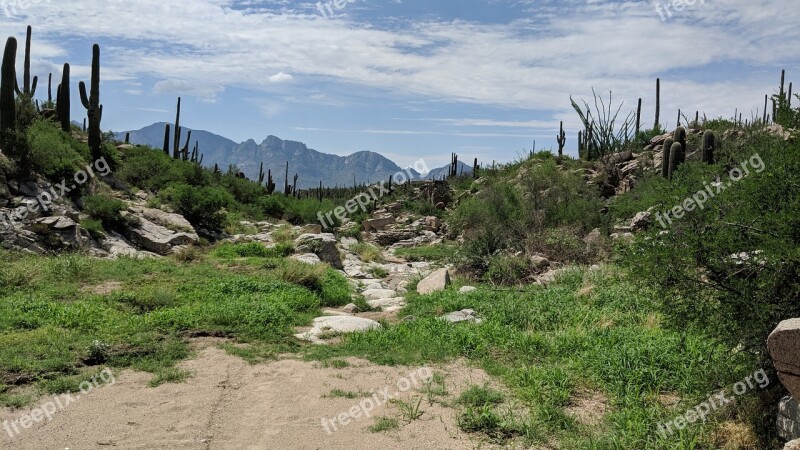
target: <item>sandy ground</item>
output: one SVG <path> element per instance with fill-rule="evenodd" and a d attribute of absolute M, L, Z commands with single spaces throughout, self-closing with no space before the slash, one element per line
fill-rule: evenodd
<path fill-rule="evenodd" d="M 492 447 L 479 439 L 461 432 L 455 423 L 458 410 L 438 403 L 431 405 L 421 391 L 425 384 L 420 381 L 428 368 L 391 367 L 376 366 L 362 360 L 348 359 L 351 365 L 341 369 L 323 367 L 318 363 L 288 359 L 253 365 L 228 354 L 209 341 L 200 347 L 196 358 L 181 364 L 194 374 L 185 383 L 167 384 L 152 389 L 146 385 L 153 375 L 128 370 L 115 374 L 115 383 L 97 388 L 55 413 L 51 422 L 45 419 L 11 438 L 5 430 L 0 429 L 0 448 L 48 450 L 121 449 L 469 449 Z M 471 368 L 462 361 L 429 369 L 444 374 L 450 401 L 472 384 L 482 385 L 490 379 L 482 370 Z M 404 400 L 423 398 L 420 408 L 424 414 L 410 423 L 403 420 L 398 405 L 384 402 L 383 392 Z M 334 389 L 377 393 L 370 400 L 374 405 L 368 419 L 363 412 L 371 407 L 366 398 L 349 399 L 325 397 Z M 0 409 L 0 422 L 17 420 L 52 399 L 45 396 L 24 410 Z M 400 430 L 374 433 L 367 429 L 375 423 L 375 416 L 398 418 Z M 362 402 L 364 409 L 356 408 L 346 426 L 340 417 Z M 329 419 L 328 430 L 322 425 L 323 417 Z"/>

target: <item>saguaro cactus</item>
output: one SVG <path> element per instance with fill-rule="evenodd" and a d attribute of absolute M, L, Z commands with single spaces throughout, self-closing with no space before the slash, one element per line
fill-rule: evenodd
<path fill-rule="evenodd" d="M 61 125 L 62 131 L 69 133 L 71 129 L 71 123 L 70 119 L 71 113 L 70 78 L 70 65 L 66 62 L 63 67 L 61 84 L 58 86 L 57 97 L 56 112 Z"/>
<path fill-rule="evenodd" d="M 709 164 L 714 164 L 714 152 L 716 148 L 716 138 L 714 134 L 711 130 L 706 130 L 703 135 L 702 152 L 702 162 Z"/>
<path fill-rule="evenodd" d="M 655 120 L 654 129 L 660 129 L 660 78 L 657 78 L 656 89 L 656 101 Z"/>
<path fill-rule="evenodd" d="M 669 171 L 671 151 L 672 145 L 675 141 L 673 139 L 668 137 L 665 141 L 663 145 L 662 171 L 662 176 L 665 178 L 669 178 Z"/>
<path fill-rule="evenodd" d="M 687 136 L 685 128 L 679 125 L 674 132 L 673 138 L 675 143 L 679 143 L 681 146 L 681 151 L 679 155 L 677 160 L 678 164 L 682 164 L 685 162 L 685 158 L 687 150 L 686 136 Z"/>
<path fill-rule="evenodd" d="M 163 151 L 165 155 L 169 155 L 170 153 L 169 145 L 170 141 L 170 125 L 168 122 L 165 126 L 165 130 L 163 147 Z"/>
<path fill-rule="evenodd" d="M 677 168 L 679 164 L 679 158 L 681 158 L 682 148 L 681 144 L 678 142 L 674 142 L 670 150 L 669 165 L 668 179 L 672 180 L 673 174 Z"/>
<path fill-rule="evenodd" d="M 264 164 L 265 163 L 261 162 L 259 172 L 258 182 L 259 184 L 263 184 L 265 179 L 265 174 L 263 170 Z"/>
<path fill-rule="evenodd" d="M 178 159 L 180 155 L 180 138 L 181 133 L 180 122 L 181 102 L 181 99 L 182 98 L 178 97 L 176 118 L 174 126 L 174 135 L 173 150 L 173 159 Z"/>
<path fill-rule="evenodd" d="M 275 190 L 276 186 L 276 185 L 271 174 L 271 170 L 269 168 L 268 170 L 268 174 L 266 188 L 268 196 L 269 195 L 273 194 Z"/>
<path fill-rule="evenodd" d="M 558 137 L 557 135 L 557 140 L 559 147 L 558 152 L 558 156 L 561 157 L 563 156 L 563 151 L 566 141 L 566 136 L 563 127 L 563 121 L 561 121 L 560 124 L 560 129 Z"/>
<path fill-rule="evenodd" d="M 291 193 L 290 186 L 288 180 L 288 176 L 289 170 L 288 172 L 289 167 L 289 163 L 287 160 L 286 165 L 285 174 L 284 195 L 289 196 Z"/>
<path fill-rule="evenodd" d="M 52 102 L 52 73 L 49 73 L 48 78 L 48 103 L 51 104 Z"/>
<path fill-rule="evenodd" d="M 34 97 L 38 79 L 35 75 L 31 86 L 30 66 L 31 42 L 32 30 L 31 26 L 28 26 L 27 29 L 25 51 L 23 83 L 23 89 L 21 92 L 20 90 L 15 77 L 14 84 L 15 82 L 15 89 L 18 95 L 22 96 L 23 95 L 30 97 Z"/>
<path fill-rule="evenodd" d="M 6 44 L 0 74 L 0 144 L 4 145 L 8 142 L 9 130 L 15 128 L 16 118 L 16 105 L 14 91 L 16 80 L 16 74 L 15 65 L 17 49 L 17 40 L 13 37 L 9 37 Z"/>
<path fill-rule="evenodd" d="M 101 151 L 102 141 L 100 125 L 102 117 L 102 113 L 103 107 L 100 103 L 100 48 L 98 44 L 94 44 L 93 51 L 90 94 L 87 98 L 85 82 L 80 82 L 79 87 L 82 104 L 87 110 L 87 115 L 89 124 L 88 129 L 88 143 L 91 150 L 93 159 L 101 158 Z"/>
<path fill-rule="evenodd" d="M 636 134 L 633 139 L 638 139 L 639 133 L 640 133 L 641 121 L 641 120 L 642 98 L 638 98 L 638 103 L 636 117 Z"/>

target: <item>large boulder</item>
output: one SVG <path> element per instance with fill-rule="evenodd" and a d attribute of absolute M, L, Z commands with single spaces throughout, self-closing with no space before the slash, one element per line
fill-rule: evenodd
<path fill-rule="evenodd" d="M 395 218 L 391 215 L 384 217 L 371 219 L 363 221 L 362 224 L 364 231 L 369 232 L 375 232 L 384 230 L 387 226 L 395 223 Z"/>
<path fill-rule="evenodd" d="M 170 255 L 173 251 L 174 247 L 195 244 L 199 242 L 198 234 L 185 232 L 177 232 L 164 226 L 155 223 L 141 216 L 139 226 L 130 229 L 130 239 L 145 250 L 161 255 Z"/>
<path fill-rule="evenodd" d="M 351 316 L 325 316 L 314 319 L 312 329 L 306 332 L 295 334 L 296 338 L 318 344 L 324 343 L 323 337 L 327 334 L 333 335 L 367 331 L 373 329 L 377 329 L 382 326 L 374 320 Z"/>
<path fill-rule="evenodd" d="M 140 207 L 134 207 L 130 209 L 139 216 L 156 224 L 177 232 L 183 232 L 192 234 L 196 234 L 194 227 L 180 214 L 166 212 L 160 209 Z"/>
<path fill-rule="evenodd" d="M 335 236 L 329 233 L 311 234 L 306 233 L 299 236 L 295 241 L 295 247 L 298 253 L 314 253 L 324 262 L 329 264 L 336 269 L 342 270 L 344 267 L 337 246 L 337 242 Z"/>
<path fill-rule="evenodd" d="M 769 336 L 767 342 L 768 348 L 771 355 L 781 383 L 789 390 L 793 397 L 800 398 L 800 318 L 795 318 L 781 322 L 778 326 Z"/>
<path fill-rule="evenodd" d="M 417 293 L 424 295 L 443 290 L 451 283 L 449 272 L 447 269 L 439 269 L 428 276 L 418 283 L 417 288 Z"/>
<path fill-rule="evenodd" d="M 785 440 L 800 439 L 800 407 L 797 402 L 791 397 L 784 397 L 779 404 L 779 411 L 777 419 L 777 425 L 778 435 Z"/>

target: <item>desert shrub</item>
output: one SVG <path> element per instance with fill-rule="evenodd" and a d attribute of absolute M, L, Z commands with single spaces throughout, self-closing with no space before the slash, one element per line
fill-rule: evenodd
<path fill-rule="evenodd" d="M 170 204 L 195 227 L 210 230 L 219 230 L 225 222 L 225 212 L 222 210 L 234 201 L 232 195 L 222 188 L 205 186 L 201 187 L 195 187 L 184 184 L 178 184 L 169 187 L 162 195 L 165 201 Z"/>
<path fill-rule="evenodd" d="M 59 182 L 63 179 L 71 180 L 75 172 L 84 166 L 89 157 L 88 147 L 84 144 L 80 143 L 61 131 L 54 123 L 42 120 L 35 120 L 27 131 L 27 136 L 31 162 L 33 170 L 44 175 L 49 180 Z"/>
<path fill-rule="evenodd" d="M 707 328 L 733 346 L 741 344 L 748 350 L 766 358 L 765 338 L 779 321 L 800 315 L 800 233 L 800 200 L 796 194 L 800 181 L 800 161 L 795 157 L 800 151 L 800 143 L 782 141 L 765 135 L 753 135 L 725 161 L 711 166 L 698 163 L 688 163 L 681 166 L 671 184 L 664 185 L 660 193 L 651 193 L 655 213 L 654 228 L 621 254 L 622 259 L 632 272 L 647 284 L 662 287 L 664 312 L 673 324 L 680 327 L 695 325 Z M 696 208 L 679 219 L 663 214 L 705 188 L 716 194 L 707 200 L 702 208 Z M 738 181 L 732 181 L 726 172 L 738 166 L 731 161 L 749 161 L 749 175 Z M 711 185 L 718 176 L 726 188 L 720 191 Z"/>
<path fill-rule="evenodd" d="M 121 213 L 128 208 L 126 204 L 120 200 L 102 195 L 92 195 L 84 198 L 84 208 L 85 212 L 95 219 L 100 221 L 105 229 L 119 231 L 125 231 L 130 223 L 125 219 Z"/>
<path fill-rule="evenodd" d="M 499 255 L 493 255 L 488 260 L 488 268 L 486 272 L 483 276 L 484 280 L 495 284 L 508 285 L 519 284 L 529 275 L 530 265 L 527 259 L 523 257 Z"/>
<path fill-rule="evenodd" d="M 291 255 L 294 251 L 293 244 L 284 242 L 276 244 L 274 247 L 268 247 L 261 243 L 257 242 L 252 242 L 235 244 L 226 242 L 218 246 L 213 252 L 213 256 L 224 258 L 249 257 L 272 258 L 279 258 Z"/>

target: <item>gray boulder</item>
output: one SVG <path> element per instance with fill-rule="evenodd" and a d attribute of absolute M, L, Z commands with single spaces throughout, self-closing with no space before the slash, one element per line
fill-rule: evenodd
<path fill-rule="evenodd" d="M 295 248 L 300 253 L 314 253 L 324 262 L 328 263 L 334 268 L 340 270 L 344 268 L 337 246 L 337 242 L 335 236 L 329 233 L 313 234 L 306 233 L 299 236 L 295 241 Z"/>

